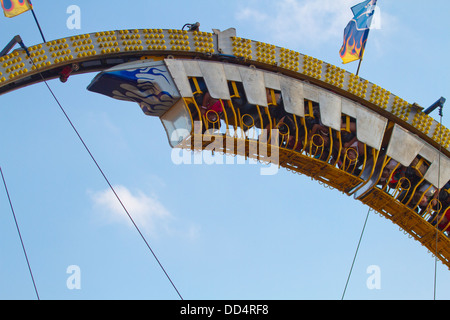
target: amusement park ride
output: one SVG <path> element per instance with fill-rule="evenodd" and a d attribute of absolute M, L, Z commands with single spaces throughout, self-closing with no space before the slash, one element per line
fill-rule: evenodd
<path fill-rule="evenodd" d="M 18 36 L 0 55 L 0 95 L 43 81 L 58 78 L 64 82 L 74 75 L 90 72 L 98 72 L 87 89 L 116 99 L 138 103 L 145 115 L 159 117 L 172 147 L 193 150 L 210 150 L 232 155 L 240 155 L 263 162 L 269 162 L 293 172 L 300 173 L 353 197 L 394 223 L 429 250 L 446 266 L 450 268 L 450 193 L 450 131 L 428 115 L 436 107 L 441 114 L 445 99 L 441 98 L 428 109 L 410 103 L 369 81 L 316 58 L 273 45 L 238 37 L 235 29 L 202 31 L 193 24 L 189 30 L 157 29 L 114 30 L 73 36 L 26 47 Z M 22 47 L 8 53 L 17 42 Z"/>

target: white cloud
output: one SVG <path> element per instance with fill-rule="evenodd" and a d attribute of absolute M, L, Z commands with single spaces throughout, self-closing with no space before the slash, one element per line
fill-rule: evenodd
<path fill-rule="evenodd" d="M 343 31 L 352 15 L 350 8 L 357 2 L 350 0 L 323 0 L 319 1 L 315 0 L 280 0 L 275 2 L 274 6 L 265 6 L 258 2 L 251 2 L 242 10 L 236 14 L 236 18 L 241 22 L 245 20 L 253 21 L 257 27 L 264 28 L 265 33 L 275 40 L 286 42 L 292 42 L 303 45 L 319 45 L 336 37 L 342 37 Z"/>
<path fill-rule="evenodd" d="M 158 234 L 161 230 L 167 228 L 167 224 L 174 218 L 164 205 L 154 196 L 150 196 L 140 191 L 138 191 L 134 194 L 124 186 L 118 185 L 113 188 L 138 227 L 153 235 Z M 94 209 L 98 212 L 102 214 L 102 218 L 109 222 L 127 223 L 132 227 L 132 222 L 128 216 L 112 190 L 108 188 L 107 190 L 91 193 L 91 198 L 94 204 Z"/>
<path fill-rule="evenodd" d="M 262 22 L 266 21 L 269 17 L 268 15 L 262 12 L 249 8 L 245 8 L 243 9 L 238 11 L 237 15 L 236 13 L 236 18 L 239 20 L 253 20 L 256 22 Z"/>
<path fill-rule="evenodd" d="M 190 225 L 187 231 L 187 233 L 186 235 L 188 239 L 194 240 L 199 238 L 200 236 L 200 231 L 201 229 L 199 225 L 191 224 L 193 225 Z"/>
<path fill-rule="evenodd" d="M 197 240 L 200 236 L 200 226 L 194 223 L 189 223 L 177 220 L 165 206 L 158 199 L 155 195 L 149 195 L 139 190 L 133 193 L 127 188 L 121 185 L 112 186 L 133 220 L 141 231 L 153 237 L 160 236 L 164 234 L 190 240 Z M 110 223 L 119 223 L 134 227 L 130 219 L 119 201 L 110 188 L 96 192 L 89 192 L 97 217 L 101 218 L 103 222 Z"/>

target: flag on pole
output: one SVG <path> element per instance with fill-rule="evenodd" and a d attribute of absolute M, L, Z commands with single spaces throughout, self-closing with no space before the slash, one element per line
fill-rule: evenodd
<path fill-rule="evenodd" d="M 344 64 L 364 58 L 363 57 L 364 51 L 373 17 L 377 0 L 366 0 L 356 5 L 351 8 L 354 16 L 347 25 L 344 31 L 344 41 L 339 53 Z"/>
<path fill-rule="evenodd" d="M 5 16 L 9 18 L 14 17 L 32 9 L 32 5 L 30 0 L 0 0 L 4 13 Z"/>

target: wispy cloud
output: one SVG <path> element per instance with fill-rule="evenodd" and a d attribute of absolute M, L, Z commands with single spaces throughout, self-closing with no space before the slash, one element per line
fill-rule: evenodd
<path fill-rule="evenodd" d="M 275 2 L 273 6 L 269 4 L 268 6 L 261 5 L 261 2 L 252 1 L 235 15 L 240 22 L 246 21 L 253 22 L 256 26 L 264 28 L 265 33 L 269 35 L 273 39 L 282 42 L 286 42 L 295 41 L 296 44 L 307 45 L 319 45 L 330 40 L 331 38 L 342 37 L 343 30 L 351 17 L 351 12 L 350 7 L 356 3 L 351 0 L 343 0 L 339 1 L 333 0 L 306 0 L 302 1 L 296 0 L 281 0 Z"/>
<path fill-rule="evenodd" d="M 167 209 L 155 196 L 151 196 L 139 191 L 133 193 L 124 186 L 118 185 L 113 188 L 135 222 L 139 227 L 152 234 L 156 234 L 162 228 L 167 228 L 167 223 L 174 219 L 172 215 Z M 102 218 L 109 222 L 124 223 L 132 225 L 132 223 L 118 200 L 110 188 L 105 190 L 90 193 L 96 211 L 102 214 Z"/>
<path fill-rule="evenodd" d="M 139 190 L 132 192 L 124 186 L 117 185 L 113 187 L 121 201 L 138 227 L 147 234 L 153 237 L 157 237 L 165 235 L 180 237 L 184 239 L 194 240 L 200 237 L 200 226 L 191 222 L 187 223 L 178 221 L 162 202 L 161 203 L 155 194 L 147 194 Z M 110 188 L 105 190 L 94 192 L 89 192 L 93 205 L 94 210 L 102 220 L 103 222 L 124 224 L 133 227 L 132 223 L 124 209 Z"/>

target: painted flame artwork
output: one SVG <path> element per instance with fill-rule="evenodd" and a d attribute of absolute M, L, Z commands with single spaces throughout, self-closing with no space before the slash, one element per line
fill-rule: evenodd
<path fill-rule="evenodd" d="M 369 31 L 363 30 L 365 31 L 360 31 L 355 28 L 351 28 L 347 37 L 344 37 L 344 43 L 339 52 L 344 64 L 360 59 L 362 59 L 364 51 L 365 44 L 367 40 L 366 33 Z"/>

